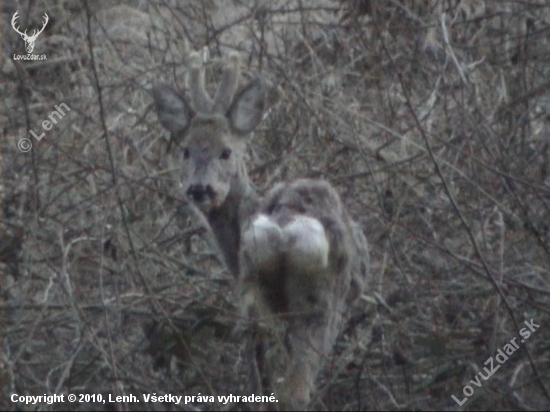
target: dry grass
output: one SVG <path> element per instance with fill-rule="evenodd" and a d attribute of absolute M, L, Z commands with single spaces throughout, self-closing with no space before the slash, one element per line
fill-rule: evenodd
<path fill-rule="evenodd" d="M 249 174 L 262 194 L 277 181 L 302 177 L 324 177 L 334 184 L 369 239 L 374 283 L 343 332 L 336 351 L 318 382 L 317 410 L 371 410 L 546 409 L 550 404 L 549 350 L 550 332 L 550 221 L 548 164 L 550 125 L 550 5 L 545 1 L 448 0 L 232 1 L 211 0 L 175 1 L 104 1 L 48 0 L 31 4 L 6 1 L 2 12 L 3 48 L 0 63 L 3 216 L 0 243 L 1 297 L 0 409 L 13 410 L 23 407 L 10 401 L 11 394 L 133 394 L 214 395 L 247 395 L 246 339 L 238 340 L 230 333 L 237 321 L 232 285 L 202 224 L 190 213 L 173 177 L 178 145 L 168 145 L 151 107 L 150 87 L 161 79 L 184 87 L 186 43 L 196 50 L 207 43 L 215 59 L 233 49 L 241 52 L 249 76 L 259 72 L 281 90 L 279 100 L 251 142 Z M 491 355 L 519 334 L 524 321 L 532 319 L 541 327 L 479 388 L 469 383 Z M 73 404 L 74 409 L 169 410 L 246 410 L 246 405 L 195 402 L 189 405 L 142 403 Z M 38 27 L 45 11 L 51 20 L 37 40 L 34 53 L 47 55 L 47 61 L 14 61 L 11 55 L 24 53 L 24 43 L 8 23 L 19 6 L 21 27 Z M 41 131 L 41 124 L 61 102 L 71 109 L 27 154 L 17 150 L 18 141 Z M 464 398 L 461 390 L 468 383 L 475 393 L 460 409 L 451 397 Z M 41 405 L 42 410 L 66 409 L 69 404 Z"/>

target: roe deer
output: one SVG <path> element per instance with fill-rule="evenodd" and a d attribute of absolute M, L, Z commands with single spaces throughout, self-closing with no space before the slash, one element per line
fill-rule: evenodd
<path fill-rule="evenodd" d="M 262 120 L 266 100 L 263 83 L 258 79 L 251 82 L 234 98 L 239 79 L 239 60 L 236 54 L 231 55 L 223 71 L 222 79 L 213 102 L 204 87 L 204 70 L 200 53 L 195 52 L 189 56 L 190 66 L 189 86 L 192 104 L 170 86 L 162 84 L 155 87 L 153 93 L 157 113 L 161 123 L 171 134 L 171 138 L 181 143 L 182 149 L 181 181 L 187 196 L 206 219 L 211 228 L 225 262 L 231 274 L 237 278 L 239 272 L 238 257 L 242 223 L 259 208 L 259 200 L 257 194 L 250 185 L 244 160 L 245 152 L 245 136 L 253 130 Z"/>
<path fill-rule="evenodd" d="M 249 316 L 269 320 L 274 314 L 288 323 L 285 336 L 286 353 L 285 360 L 263 357 L 264 385 L 274 388 L 285 410 L 305 410 L 309 403 L 315 380 L 325 359 L 331 352 L 346 315 L 345 310 L 363 291 L 367 279 L 369 262 L 367 243 L 362 231 L 345 210 L 337 193 L 328 182 L 321 180 L 300 179 L 290 183 L 277 184 L 263 202 L 259 212 L 243 231 L 241 251 L 241 282 L 244 290 L 243 305 Z M 259 348 L 259 352 L 267 352 L 269 348 L 264 346 Z"/>
<path fill-rule="evenodd" d="M 160 122 L 182 146 L 182 179 L 185 193 L 206 219 L 212 230 L 230 273 L 238 279 L 244 315 L 259 321 L 270 319 L 285 331 L 283 352 L 274 357 L 266 339 L 261 337 L 252 350 L 253 370 L 262 374 L 252 379 L 256 390 L 275 390 L 281 409 L 307 409 L 315 380 L 325 357 L 330 354 L 349 304 L 363 292 L 368 274 L 368 247 L 362 231 L 345 210 L 337 193 L 327 181 L 303 179 L 291 183 L 276 185 L 262 203 L 250 185 L 244 160 L 246 136 L 261 122 L 266 105 L 266 91 L 261 79 L 253 80 L 234 97 L 239 82 L 239 58 L 232 54 L 224 68 L 222 79 L 213 102 L 204 88 L 204 68 L 199 53 L 191 53 L 189 71 L 191 104 L 171 86 L 159 85 L 152 90 Z"/>

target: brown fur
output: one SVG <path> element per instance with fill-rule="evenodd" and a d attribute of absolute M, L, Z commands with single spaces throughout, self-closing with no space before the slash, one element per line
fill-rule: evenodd
<path fill-rule="evenodd" d="M 250 185 L 244 161 L 245 151 L 244 137 L 260 123 L 263 113 L 265 98 L 262 83 L 256 80 L 250 83 L 233 99 L 238 77 L 232 70 L 238 71 L 238 61 L 231 59 L 224 72 L 224 78 L 217 93 L 223 101 L 212 101 L 204 89 L 204 74 L 197 54 L 190 56 L 191 68 L 191 95 L 194 99 L 190 104 L 185 97 L 168 85 L 159 85 L 152 90 L 159 119 L 165 128 L 171 132 L 171 139 L 177 141 L 182 149 L 181 158 L 180 181 L 186 194 L 194 187 L 210 188 L 201 203 L 190 198 L 191 202 L 206 219 L 210 226 L 230 272 L 235 276 L 239 274 L 238 255 L 242 222 L 252 215 L 259 205 L 258 197 Z M 228 157 L 224 159 L 224 153 L 229 153 Z M 211 106 L 216 110 L 207 110 Z"/>
<path fill-rule="evenodd" d="M 259 79 L 252 82 L 233 98 L 238 82 L 238 59 L 234 56 L 230 58 L 213 102 L 204 89 L 204 74 L 199 56 L 194 53 L 191 57 L 191 103 L 169 86 L 161 85 L 152 89 L 159 119 L 183 148 L 180 180 L 187 195 L 210 225 L 229 270 L 239 281 L 243 315 L 269 325 L 268 335 L 275 335 L 283 345 L 273 346 L 265 335 L 258 333 L 256 342 L 250 349 L 253 371 L 258 371 L 264 376 L 252 378 L 257 390 L 275 391 L 282 409 L 306 409 L 310 401 L 316 376 L 333 347 L 348 306 L 363 292 L 368 274 L 368 250 L 366 240 L 361 230 L 348 215 L 336 191 L 326 181 L 303 179 L 274 187 L 261 204 L 249 181 L 244 160 L 245 142 L 244 137 L 260 123 L 265 107 L 265 91 Z"/>
<path fill-rule="evenodd" d="M 295 410 L 306 408 L 309 403 L 317 374 L 333 347 L 348 305 L 362 293 L 368 273 L 368 250 L 366 240 L 360 229 L 351 219 L 344 208 L 336 191 L 326 181 L 301 179 L 289 184 L 278 184 L 266 197 L 259 212 L 283 228 L 299 214 L 315 218 L 323 225 L 330 247 L 328 267 L 313 268 L 313 272 L 303 269 L 295 270 L 287 258 L 284 248 L 279 251 L 278 265 L 271 265 L 272 257 L 264 262 L 258 255 L 260 247 L 246 231 L 243 237 L 241 279 L 248 294 L 246 310 L 261 319 L 267 319 L 275 313 L 288 324 L 286 349 L 278 357 L 288 359 L 281 363 L 279 359 L 264 362 L 268 381 L 280 396 L 283 409 Z M 255 259 L 253 264 L 250 258 L 253 254 Z M 246 230 L 251 230 L 252 221 Z"/>

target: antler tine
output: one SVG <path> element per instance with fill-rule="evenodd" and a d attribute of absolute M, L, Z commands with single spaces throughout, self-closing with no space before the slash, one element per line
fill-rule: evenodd
<path fill-rule="evenodd" d="M 231 103 L 233 96 L 237 89 L 240 75 L 240 61 L 238 53 L 232 52 L 228 57 L 228 59 L 224 66 L 222 78 L 221 82 L 217 90 L 214 100 L 213 112 L 225 113 L 228 109 Z"/>
<path fill-rule="evenodd" d="M 199 112 L 210 112 L 212 105 L 212 101 L 205 88 L 205 75 L 203 61 L 203 56 L 198 52 L 193 52 L 189 55 L 190 73 L 188 80 L 192 103 L 195 109 Z M 207 48 L 203 49 L 203 53 L 207 54 Z"/>
<path fill-rule="evenodd" d="M 43 32 L 49 20 L 49 18 L 47 14 L 45 12 L 43 17 L 44 19 L 43 25 L 41 29 L 34 29 L 33 32 L 33 34 L 29 37 L 33 38 L 37 38 L 36 37 Z"/>
<path fill-rule="evenodd" d="M 14 15 L 13 15 L 11 23 L 12 23 L 12 26 L 17 33 L 21 35 L 26 35 L 26 29 L 24 33 L 22 33 L 19 29 L 19 25 L 17 28 L 16 25 L 16 21 L 19 16 L 18 13 L 19 13 L 18 9 Z"/>

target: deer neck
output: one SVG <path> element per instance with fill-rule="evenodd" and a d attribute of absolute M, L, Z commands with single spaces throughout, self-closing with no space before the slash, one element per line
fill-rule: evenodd
<path fill-rule="evenodd" d="M 243 226 L 259 208 L 259 198 L 256 192 L 248 182 L 248 180 L 239 179 L 233 186 L 225 201 L 220 207 L 208 212 L 207 219 L 210 225 L 218 246 L 223 256 L 229 271 L 236 278 L 239 274 L 239 257 L 241 234 Z"/>

